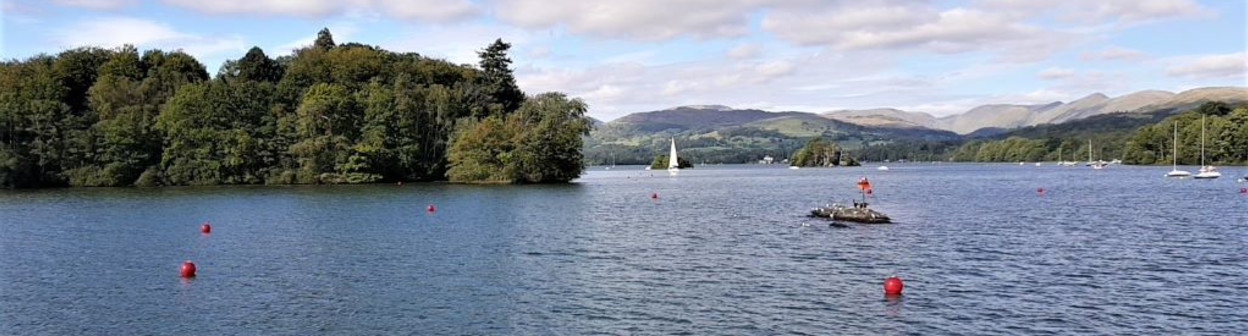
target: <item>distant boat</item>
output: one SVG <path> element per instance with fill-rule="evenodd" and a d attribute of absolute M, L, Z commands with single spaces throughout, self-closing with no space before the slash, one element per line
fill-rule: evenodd
<path fill-rule="evenodd" d="M 1201 167 L 1198 172 L 1198 173 L 1193 176 L 1196 179 L 1215 179 L 1221 177 L 1221 173 L 1216 171 L 1215 167 L 1211 165 L 1205 166 L 1205 150 L 1204 146 L 1205 138 L 1205 118 L 1202 114 L 1202 123 L 1201 146 Z"/>
<path fill-rule="evenodd" d="M 1070 161 L 1071 162 L 1063 161 L 1062 150 L 1063 148 L 1059 146 L 1058 161 L 1057 165 L 1062 166 L 1072 166 L 1076 165 L 1076 162 Z"/>
<path fill-rule="evenodd" d="M 676 147 L 674 140 L 674 138 L 672 138 L 671 142 L 669 159 L 668 170 L 671 175 L 676 175 L 680 171 L 679 164 Z"/>
<path fill-rule="evenodd" d="M 876 170 L 881 171 L 888 171 L 889 169 L 889 167 L 885 166 L 880 166 L 876 168 L 878 169 Z"/>
<path fill-rule="evenodd" d="M 1034 165 L 1038 167 L 1043 165 L 1042 164 L 1041 162 L 1040 162 L 1036 162 Z"/>
<path fill-rule="evenodd" d="M 1174 135 L 1172 149 L 1172 154 L 1173 158 L 1172 163 L 1172 171 L 1166 174 L 1166 177 L 1171 177 L 1182 178 L 1191 176 L 1190 172 L 1177 169 L 1177 120 L 1174 125 Z"/>
<path fill-rule="evenodd" d="M 1090 166 L 1095 170 L 1099 170 L 1103 169 L 1108 165 L 1104 162 L 1099 160 L 1094 162 L 1092 156 L 1093 158 L 1093 152 L 1092 154 L 1093 149 L 1091 140 L 1089 140 L 1089 157 L 1088 161 Z"/>

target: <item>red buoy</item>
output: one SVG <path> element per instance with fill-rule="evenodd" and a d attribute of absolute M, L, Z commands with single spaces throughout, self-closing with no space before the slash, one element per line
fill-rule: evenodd
<path fill-rule="evenodd" d="M 429 204 L 426 209 L 428 211 L 426 212 L 432 213 L 436 211 L 436 209 L 434 205 L 433 204 Z"/>
<path fill-rule="evenodd" d="M 890 296 L 895 295 L 901 295 L 904 288 L 903 281 L 899 277 L 895 276 L 891 276 L 886 278 L 883 285 L 885 294 Z"/>
<path fill-rule="evenodd" d="M 1040 194 L 1044 194 L 1046 190 L 1044 189 L 1046 188 L 1041 187 L 1036 189 L 1036 192 Z"/>
<path fill-rule="evenodd" d="M 1240 188 L 1240 191 L 1238 191 L 1242 194 L 1248 194 L 1248 188 Z"/>
<path fill-rule="evenodd" d="M 180 272 L 180 276 L 183 278 L 188 278 L 195 277 L 196 273 L 196 268 L 195 264 L 188 260 L 181 265 Z"/>
<path fill-rule="evenodd" d="M 201 225 L 201 233 L 207 234 L 211 233 L 211 225 L 207 222 L 205 222 L 205 223 Z"/>
<path fill-rule="evenodd" d="M 651 199 L 659 199 L 659 196 L 657 192 L 652 192 L 650 196 Z"/>

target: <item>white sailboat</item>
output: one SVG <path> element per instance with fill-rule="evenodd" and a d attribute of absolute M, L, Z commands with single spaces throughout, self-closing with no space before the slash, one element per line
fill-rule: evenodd
<path fill-rule="evenodd" d="M 1221 173 L 1216 171 L 1215 167 L 1211 165 L 1205 166 L 1205 151 L 1204 147 L 1205 141 L 1205 118 L 1202 114 L 1202 123 L 1201 146 L 1201 167 L 1198 172 L 1192 177 L 1198 179 L 1215 179 L 1221 177 Z"/>
<path fill-rule="evenodd" d="M 1103 169 L 1107 166 L 1104 162 L 1100 161 L 1093 161 L 1093 152 L 1092 154 L 1093 149 L 1091 140 L 1089 140 L 1089 157 L 1088 161 L 1090 166 L 1095 170 L 1099 170 Z"/>
<path fill-rule="evenodd" d="M 675 175 L 680 171 L 676 147 L 674 140 L 674 138 L 672 138 L 671 142 L 669 158 L 668 170 L 671 175 Z"/>
<path fill-rule="evenodd" d="M 1063 161 L 1063 158 L 1062 153 L 1063 147 L 1059 146 L 1058 161 L 1058 165 L 1063 166 L 1073 166 L 1077 163 L 1073 161 Z"/>
<path fill-rule="evenodd" d="M 1172 154 L 1173 159 L 1172 162 L 1172 171 L 1166 174 L 1166 177 L 1171 177 L 1182 178 L 1191 176 L 1190 172 L 1177 169 L 1177 122 L 1176 120 L 1174 127 L 1173 153 Z"/>

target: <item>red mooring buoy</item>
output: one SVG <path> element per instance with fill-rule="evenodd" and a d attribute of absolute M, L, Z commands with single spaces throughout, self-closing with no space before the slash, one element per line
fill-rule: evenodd
<path fill-rule="evenodd" d="M 659 194 L 656 192 L 652 192 L 650 196 L 651 199 L 659 199 Z"/>
<path fill-rule="evenodd" d="M 904 283 L 899 277 L 895 276 L 891 276 L 886 278 L 883 285 L 884 289 L 884 293 L 887 295 L 901 295 L 904 288 Z"/>
<path fill-rule="evenodd" d="M 1248 194 L 1248 188 L 1240 188 L 1239 194 Z"/>
<path fill-rule="evenodd" d="M 180 276 L 183 278 L 190 278 L 196 276 L 196 268 L 195 264 L 188 260 L 181 265 L 180 272 Z"/>
<path fill-rule="evenodd" d="M 1046 192 L 1045 188 L 1041 187 L 1036 189 L 1036 192 L 1040 194 L 1044 194 Z"/>
<path fill-rule="evenodd" d="M 201 233 L 207 234 L 211 233 L 211 226 L 209 223 L 205 222 L 205 223 L 200 226 Z"/>
<path fill-rule="evenodd" d="M 436 211 L 436 207 L 433 204 L 429 204 L 426 209 L 427 212 L 432 213 Z"/>

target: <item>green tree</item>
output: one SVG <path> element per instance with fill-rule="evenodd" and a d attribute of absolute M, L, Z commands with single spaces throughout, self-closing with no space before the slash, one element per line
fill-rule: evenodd
<path fill-rule="evenodd" d="M 452 182 L 488 183 L 563 183 L 579 177 L 584 169 L 582 152 L 583 137 L 588 135 L 591 127 L 590 120 L 585 115 L 588 106 L 580 99 L 569 99 L 561 93 L 546 93 L 527 100 L 517 112 L 507 116 L 490 116 L 478 121 L 463 124 L 456 136 L 449 153 L 450 168 L 446 174 Z"/>
<path fill-rule="evenodd" d="M 241 59 L 228 61 L 223 66 L 217 77 L 229 80 L 258 81 L 275 83 L 280 80 L 283 74 L 284 70 L 282 66 L 274 60 L 268 57 L 260 47 L 252 47 Z"/>
<path fill-rule="evenodd" d="M 480 59 L 480 67 L 483 72 L 482 78 L 484 89 L 498 109 L 504 113 L 509 113 L 518 109 L 524 101 L 525 95 L 516 84 L 512 69 L 510 67 L 511 61 L 507 54 L 511 45 L 498 39 L 483 50 L 478 52 Z"/>
<path fill-rule="evenodd" d="M 328 50 L 334 48 L 336 45 L 331 33 L 328 28 L 324 28 L 318 32 L 313 44 L 313 48 L 324 50 Z"/>
<path fill-rule="evenodd" d="M 855 160 L 851 158 L 847 155 L 843 155 L 841 148 L 837 144 L 826 141 L 821 137 L 817 137 L 808 141 L 805 146 L 796 152 L 790 162 L 792 166 L 809 167 L 831 167 L 845 165 L 857 165 Z"/>

